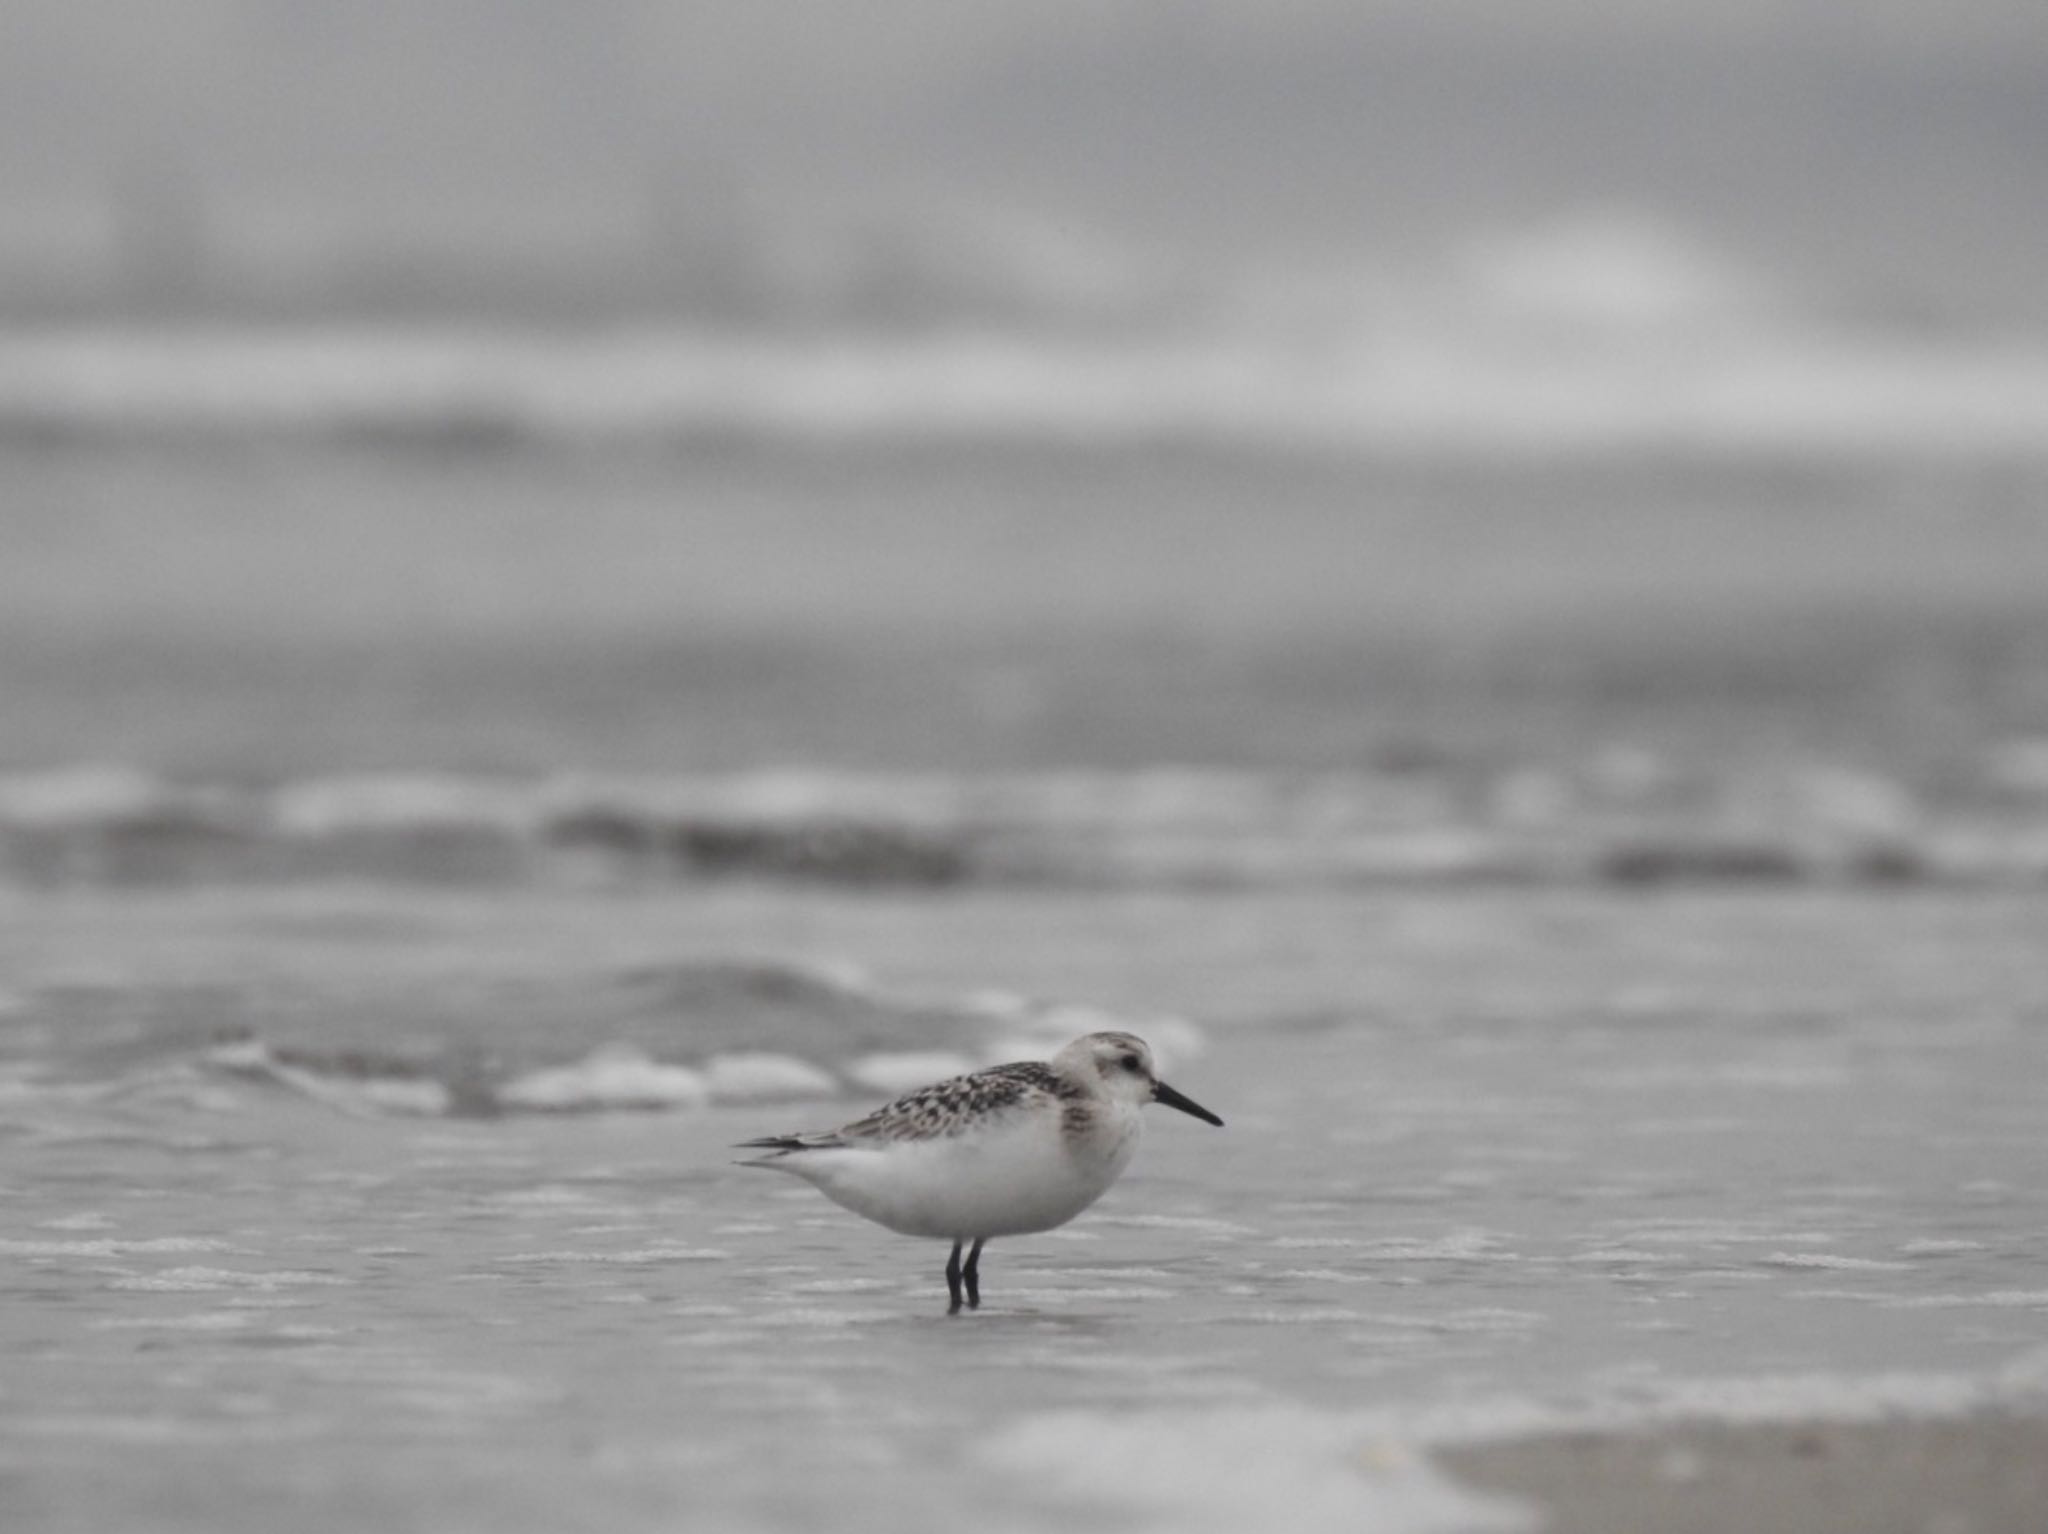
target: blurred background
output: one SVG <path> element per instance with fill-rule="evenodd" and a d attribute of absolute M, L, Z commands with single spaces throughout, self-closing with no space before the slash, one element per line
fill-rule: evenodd
<path fill-rule="evenodd" d="M 1431 1442 L 1564 1430 L 1554 1484 L 1591 1495 L 1614 1483 L 1589 1433 L 1626 1426 L 1653 1496 L 1612 1525 L 1816 1528 L 1864 1501 L 1894 1526 L 2038 1529 L 2048 1377 L 2048 948 L 2048 8 L 2039 0 L 882 0 L 796 7 L 769 0 L 5 0 L 0 32 L 0 1527 L 32 1531 L 733 1529 L 1234 1529 L 1512 1528 L 1430 1469 Z M 1160 1123 L 1130 1178 L 1076 1229 L 995 1248 L 988 1311 L 936 1326 L 942 1256 L 729 1165 L 734 1141 L 846 1120 L 893 1093 L 1107 1027 L 1133 1029 L 1231 1130 Z M 1761 1456 L 1633 1431 L 1685 1415 L 1760 1429 Z"/>
<path fill-rule="evenodd" d="M 1488 871 L 1788 877 L 2040 872 L 2048 791 L 2048 21 L 2022 0 L 1484 5 L 881 2 L 842 16 L 753 3 L 485 5 L 14 0 L 0 51 L 0 810 L 14 873 L 52 879 L 290 873 L 355 837 L 433 876 L 739 871 L 938 881 L 983 873 L 1221 879 Z"/>

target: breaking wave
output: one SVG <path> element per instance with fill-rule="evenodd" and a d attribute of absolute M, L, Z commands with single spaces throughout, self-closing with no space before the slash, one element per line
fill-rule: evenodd
<path fill-rule="evenodd" d="M 1515 324 L 1474 328 L 1464 320 L 1430 332 L 1372 326 L 1345 340 L 1258 332 L 1097 338 L 983 331 L 782 336 L 660 331 L 578 337 L 483 330 L 108 331 L 0 337 L 0 431 L 15 436 L 299 434 L 452 444 L 756 437 L 771 441 L 1199 442 L 1393 452 L 1599 451 L 2039 453 L 2048 436 L 2048 348 L 2026 342 L 1747 328 L 1687 338 Z"/>
<path fill-rule="evenodd" d="M 99 1018 L 92 997 L 69 992 L 47 999 L 64 1010 L 82 1052 L 69 1063 L 69 1085 L 20 1081 L 18 1095 L 175 1091 L 173 1079 L 238 1082 L 289 1093 L 355 1117 L 491 1118 L 506 1115 L 690 1110 L 706 1106 L 884 1098 L 946 1076 L 1020 1058 L 1043 1058 L 1078 1034 L 1115 1028 L 1139 1031 L 1165 1059 L 1189 1059 L 1204 1048 L 1201 1031 L 1179 1016 L 1130 1014 L 992 991 L 960 997 L 893 994 L 856 974 L 785 960 L 703 960 L 660 965 L 554 985 L 537 980 L 489 999 L 487 1021 L 471 1006 L 367 989 L 345 1008 L 327 999 L 234 991 L 120 993 L 104 999 L 111 1015 L 147 1015 L 154 1047 L 111 1054 L 90 1045 Z"/>
<path fill-rule="evenodd" d="M 1302 774 L 1170 769 L 1001 775 L 764 771 L 717 776 L 496 778 L 434 773 L 319 777 L 263 787 L 171 780 L 139 769 L 96 765 L 0 777 L 0 880 L 26 885 L 355 880 L 596 888 L 737 879 L 895 887 L 1286 887 L 1431 881 L 1618 884 L 2036 882 L 2048 876 L 2048 788 L 2031 751 L 2007 744 L 1987 762 L 1982 782 L 1953 801 L 1931 802 L 1901 782 L 1861 770 L 1813 767 L 1754 776 L 1694 777 L 1652 762 L 1510 769 L 1488 779 L 1444 770 Z"/>

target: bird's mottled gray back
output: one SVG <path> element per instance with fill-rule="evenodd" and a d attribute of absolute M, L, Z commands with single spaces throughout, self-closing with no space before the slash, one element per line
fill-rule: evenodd
<path fill-rule="evenodd" d="M 1001 1065 L 917 1089 L 838 1131 L 841 1141 L 940 1139 L 964 1133 L 977 1120 L 1041 1098 L 1063 1103 L 1083 1097 L 1082 1089 L 1039 1061 Z"/>

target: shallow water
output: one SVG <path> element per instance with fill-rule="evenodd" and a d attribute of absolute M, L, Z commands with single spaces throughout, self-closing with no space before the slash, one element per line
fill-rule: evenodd
<path fill-rule="evenodd" d="M 0 1503 L 9 1530 L 434 1528 L 1231 1527 L 1261 1495 L 1289 1496 L 1298 1527 L 1480 1527 L 1504 1515 L 1439 1481 L 1415 1449 L 1443 1438 L 1674 1416 L 1862 1415 L 2048 1404 L 2048 959 L 2041 894 L 1496 892 L 886 896 L 737 888 L 617 898 L 331 889 L 10 896 L 0 934 L 0 1147 Z M 222 1067 L 212 1030 L 432 1062 L 486 1045 L 513 1072 L 630 1040 L 685 1069 L 761 1024 L 783 1050 L 837 1072 L 856 1049 L 971 1046 L 971 993 L 991 987 L 1143 1017 L 1181 1015 L 1170 1078 L 1230 1121 L 1223 1132 L 1162 1112 L 1126 1181 L 1067 1230 L 990 1247 L 981 1314 L 944 1318 L 943 1248 L 888 1235 L 798 1187 L 733 1167 L 731 1140 L 846 1118 L 862 1096 L 647 1112 L 420 1114 Z M 870 1011 L 807 1011 L 774 986 L 664 994 L 668 1023 L 619 1002 L 631 977 L 765 955 L 825 970 Z"/>

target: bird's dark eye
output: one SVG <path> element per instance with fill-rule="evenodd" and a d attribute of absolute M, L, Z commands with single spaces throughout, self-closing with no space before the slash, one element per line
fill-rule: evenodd
<path fill-rule="evenodd" d="M 1141 1069 L 1140 1057 L 1135 1054 L 1125 1054 L 1121 1059 L 1120 1063 L 1125 1070 L 1135 1072 Z"/>

